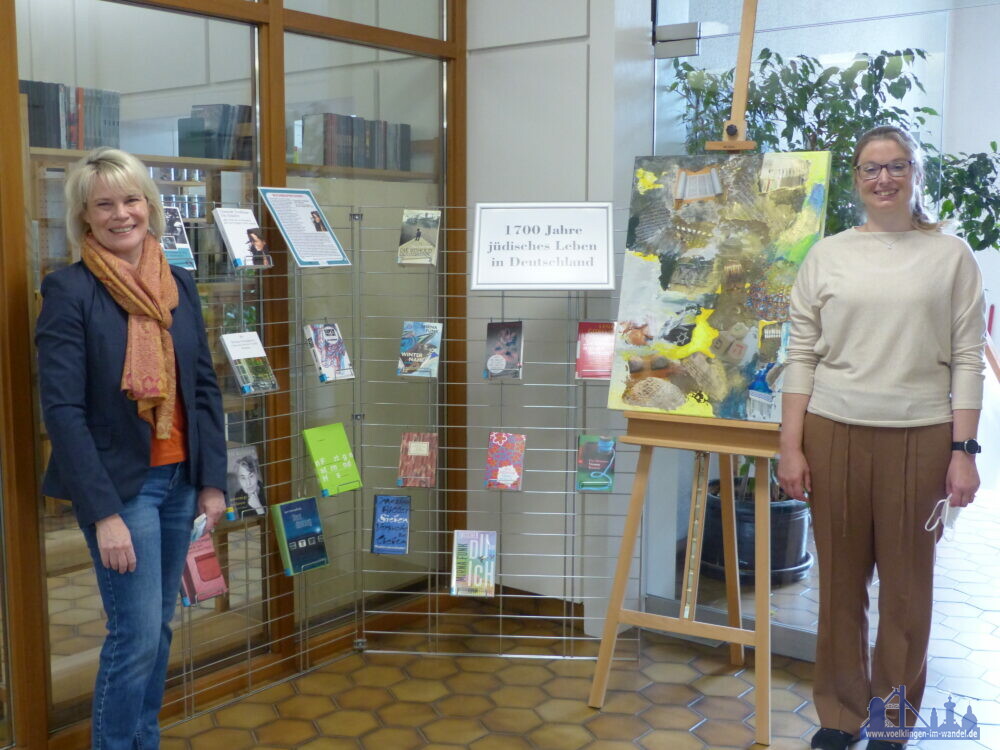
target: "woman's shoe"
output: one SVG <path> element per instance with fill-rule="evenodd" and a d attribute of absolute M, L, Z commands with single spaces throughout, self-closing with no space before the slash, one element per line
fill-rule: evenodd
<path fill-rule="evenodd" d="M 816 750 L 847 750 L 851 744 L 857 742 L 860 738 L 847 732 L 835 729 L 827 728 L 821 728 L 813 735 L 810 747 Z M 869 750 L 872 750 L 870 743 Z"/>

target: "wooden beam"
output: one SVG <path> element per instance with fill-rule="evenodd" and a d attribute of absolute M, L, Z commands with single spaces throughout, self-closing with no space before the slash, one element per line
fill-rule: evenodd
<path fill-rule="evenodd" d="M 163 10 L 176 11 L 201 16 L 213 17 L 218 19 L 256 23 L 266 22 L 270 15 L 269 5 L 262 3 L 254 3 L 243 0 L 118 0 L 126 4 Z"/>
<path fill-rule="evenodd" d="M 263 276 L 264 301 L 263 305 L 264 343 L 281 386 L 280 390 L 265 397 L 267 443 L 265 447 L 269 473 L 268 482 L 275 496 L 268 499 L 272 503 L 292 500 L 294 441 L 292 430 L 291 364 L 289 328 L 289 268 L 293 265 L 286 247 L 285 252 L 273 251 L 274 271 Z M 259 95 L 257 99 L 259 120 L 260 184 L 280 187 L 286 185 L 285 142 L 284 36 L 281 20 L 282 11 L 279 2 L 269 5 L 268 22 L 261 25 L 259 31 Z M 298 653 L 299 641 L 295 638 L 294 579 L 284 575 L 274 535 L 267 535 L 267 563 L 264 570 L 270 641 L 276 652 L 287 658 Z M 275 229 L 268 229 L 268 243 L 273 248 L 282 247 Z"/>
<path fill-rule="evenodd" d="M 464 43 L 460 46 L 450 32 L 447 40 L 438 40 L 407 33 L 299 11 L 285 10 L 283 17 L 284 27 L 287 32 L 346 42 L 351 44 L 381 48 L 407 54 L 442 59 L 454 59 L 464 54 Z M 454 14 L 449 13 L 450 20 Z"/>
<path fill-rule="evenodd" d="M 746 139 L 746 120 L 745 116 L 753 42 L 755 35 L 757 0 L 744 0 L 741 23 L 741 28 L 734 82 L 733 99 L 730 118 L 723 124 L 722 141 L 706 143 L 705 150 L 728 150 L 732 151 L 749 150 L 756 148 L 757 143 Z"/>
<path fill-rule="evenodd" d="M 8 630 L 13 727 L 18 747 L 43 748 L 46 742 L 49 699 L 47 677 L 49 673 L 44 596 L 46 592 L 41 542 L 35 448 L 37 444 L 31 361 L 35 354 L 29 336 L 32 289 L 29 285 L 28 254 L 32 251 L 26 232 L 25 179 L 26 143 L 21 139 L 27 124 L 22 123 L 19 103 L 16 23 L 14 1 L 0 2 L 0 164 L 5 165 L 0 171 L 0 460 L 2 464 L 2 496 L 5 533 L 3 546 L 6 580 L 5 612 Z"/>

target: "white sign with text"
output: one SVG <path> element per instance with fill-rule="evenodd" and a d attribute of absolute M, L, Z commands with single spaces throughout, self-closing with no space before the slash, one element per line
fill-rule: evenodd
<path fill-rule="evenodd" d="M 481 203 L 476 205 L 473 261 L 471 290 L 585 290 L 614 289 L 614 272 L 611 203 Z"/>

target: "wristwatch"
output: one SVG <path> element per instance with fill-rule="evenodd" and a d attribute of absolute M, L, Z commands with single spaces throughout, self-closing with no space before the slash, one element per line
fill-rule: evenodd
<path fill-rule="evenodd" d="M 965 441 L 952 442 L 952 451 L 962 451 L 968 454 L 974 455 L 980 453 L 982 450 L 981 446 L 976 439 L 969 439 Z"/>

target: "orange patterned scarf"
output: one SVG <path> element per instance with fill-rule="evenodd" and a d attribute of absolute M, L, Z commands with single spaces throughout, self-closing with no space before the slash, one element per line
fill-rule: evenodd
<path fill-rule="evenodd" d="M 172 311 L 179 303 L 177 286 L 159 243 L 152 235 L 147 234 L 138 266 L 134 267 L 103 247 L 88 232 L 82 250 L 82 261 L 100 282 L 118 305 L 128 313 L 127 344 L 121 386 L 129 398 L 137 402 L 139 416 L 155 428 L 155 438 L 169 439 L 176 401 L 176 378 L 174 345 L 169 329 L 172 322 Z"/>

